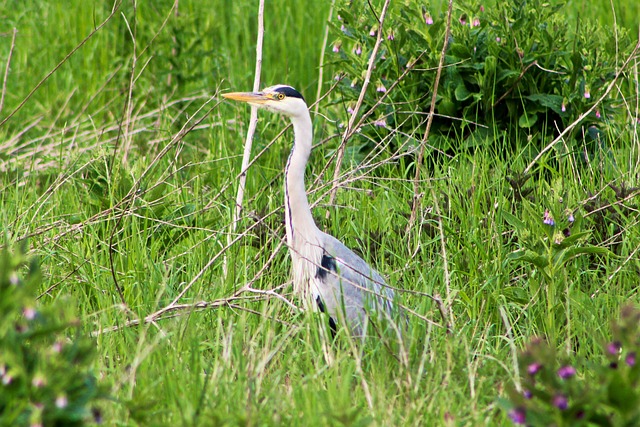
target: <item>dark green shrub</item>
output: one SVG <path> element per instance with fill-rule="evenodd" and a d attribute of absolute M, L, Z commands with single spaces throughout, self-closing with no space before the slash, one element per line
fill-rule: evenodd
<path fill-rule="evenodd" d="M 614 34 L 590 23 L 572 22 L 562 13 L 563 4 L 535 0 L 498 2 L 492 5 L 471 1 L 455 2 L 449 43 L 437 99 L 431 144 L 450 151 L 462 136 L 467 147 L 498 140 L 530 142 L 540 148 L 549 141 L 549 137 L 562 130 L 596 102 L 616 73 L 616 44 Z M 393 2 L 384 25 L 384 42 L 379 53 L 364 106 L 366 112 L 405 70 L 407 66 L 413 64 L 413 69 L 389 95 L 388 100 L 373 117 L 386 119 L 387 128 L 399 128 L 403 133 L 420 139 L 431 101 L 432 93 L 446 26 L 446 13 L 425 7 L 423 2 L 413 1 Z M 377 27 L 374 15 L 365 1 L 352 1 L 341 4 L 335 28 L 334 57 L 344 78 L 341 84 L 343 96 L 348 100 L 355 100 L 359 94 L 370 54 L 376 41 Z M 617 105 L 609 97 L 580 125 L 598 125 L 616 111 Z M 628 38 L 619 41 L 620 52 L 627 52 Z M 582 138 L 582 131 L 578 126 L 573 138 Z"/>
<path fill-rule="evenodd" d="M 79 321 L 73 314 L 73 305 L 60 302 L 47 306 L 36 304 L 36 294 L 41 283 L 41 276 L 37 263 L 27 258 L 23 249 L 14 253 L 5 248 L 0 251 L 0 425 L 13 426 L 27 425 L 66 426 L 81 425 L 92 419 L 99 420 L 101 414 L 90 406 L 97 398 L 105 397 L 105 393 L 91 372 L 91 365 L 94 354 L 94 342 L 78 333 Z"/>

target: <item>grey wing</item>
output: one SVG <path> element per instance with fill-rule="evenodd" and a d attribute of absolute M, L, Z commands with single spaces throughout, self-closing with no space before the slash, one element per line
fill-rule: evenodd
<path fill-rule="evenodd" d="M 382 276 L 370 266 L 360 257 L 348 248 L 341 242 L 330 235 L 324 234 L 323 239 L 323 254 L 321 264 L 318 268 L 314 282 L 317 294 L 316 298 L 318 302 L 322 304 L 321 309 L 325 310 L 334 318 L 342 314 L 355 335 L 359 335 L 363 325 L 363 321 L 367 313 L 382 311 L 391 314 L 393 309 L 393 303 L 394 294 L 392 289 L 388 288 Z"/>

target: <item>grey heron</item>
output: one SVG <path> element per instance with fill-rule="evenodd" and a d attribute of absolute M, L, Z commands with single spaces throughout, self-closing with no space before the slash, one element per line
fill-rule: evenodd
<path fill-rule="evenodd" d="M 294 143 L 285 168 L 284 203 L 287 241 L 292 261 L 294 292 L 301 295 L 306 306 L 315 303 L 319 309 L 329 315 L 329 323 L 334 335 L 339 322 L 344 321 L 354 337 L 364 337 L 369 320 L 389 319 L 394 309 L 394 291 L 387 286 L 383 277 L 356 254 L 337 239 L 321 231 L 314 222 L 306 194 L 304 178 L 306 165 L 311 153 L 313 132 L 311 119 L 306 102 L 298 91 L 288 85 L 276 85 L 264 89 L 260 92 L 239 92 L 222 94 L 226 98 L 248 104 L 290 117 L 294 132 Z"/>

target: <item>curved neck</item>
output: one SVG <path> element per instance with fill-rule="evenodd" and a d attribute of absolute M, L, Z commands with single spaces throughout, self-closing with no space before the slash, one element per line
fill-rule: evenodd
<path fill-rule="evenodd" d="M 314 236 L 317 228 L 311 213 L 307 197 L 304 180 L 305 168 L 310 155 L 312 144 L 312 123 L 309 113 L 305 111 L 303 115 L 291 117 L 294 133 L 294 144 L 285 169 L 285 216 L 288 242 L 293 250 L 308 241 Z"/>

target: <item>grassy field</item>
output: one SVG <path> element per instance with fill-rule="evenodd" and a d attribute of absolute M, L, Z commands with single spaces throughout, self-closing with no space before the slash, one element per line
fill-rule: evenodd
<path fill-rule="evenodd" d="M 637 118 L 637 58 L 634 64 L 636 99 L 626 100 L 629 120 L 603 128 L 612 143 L 589 161 L 555 148 L 542 158 L 523 187 L 531 192 L 521 201 L 511 182 L 528 166 L 527 147 L 498 146 L 431 159 L 420 186 L 422 205 L 416 225 L 407 230 L 413 195 L 411 158 L 404 152 L 373 152 L 358 164 L 343 164 L 336 206 L 327 206 L 335 151 L 347 113 L 331 96 L 323 99 L 314 122 L 317 142 L 306 177 L 315 215 L 321 227 L 364 256 L 401 292 L 402 304 L 414 312 L 404 344 L 369 341 L 358 347 L 342 335 L 331 345 L 321 338 L 319 314 L 300 312 L 300 301 L 291 292 L 289 256 L 284 245 L 282 173 L 292 140 L 288 132 L 256 159 L 248 174 L 245 213 L 230 236 L 232 213 L 250 109 L 220 101 L 219 90 L 251 90 L 254 71 L 257 1 L 180 1 L 177 11 L 172 1 L 124 2 L 112 13 L 111 2 L 59 1 L 4 1 L 0 31 L 0 74 L 10 58 L 0 114 L 0 230 L 9 242 L 27 239 L 45 274 L 40 301 L 43 305 L 71 296 L 87 334 L 94 334 L 97 351 L 95 374 L 110 386 L 114 400 L 100 403 L 107 425 L 498 425 L 510 422 L 497 403 L 508 385 L 518 381 L 516 354 L 532 336 L 545 335 L 558 346 L 587 357 L 598 354 L 623 303 L 638 300 L 640 235 L 637 190 L 640 167 L 640 145 Z M 267 4 L 262 82 L 287 83 L 296 87 L 315 103 L 320 59 L 331 3 L 286 1 Z M 576 217 L 570 232 L 583 237 L 570 244 L 585 253 L 542 269 L 518 257 L 519 250 L 530 249 L 557 260 L 553 244 L 569 210 Z M 609 1 L 569 2 L 567 15 L 614 25 Z M 260 153 L 287 123 L 281 118 L 262 112 L 253 152 Z M 639 6 L 614 1 L 618 24 L 637 32 Z M 552 232 L 541 220 L 546 209 L 554 213 L 558 229 Z M 331 86 L 334 71 L 329 60 L 324 76 L 323 94 Z M 437 299 L 441 298 L 452 332 L 445 329 Z M 66 60 L 67 56 L 95 29 L 95 33 Z M 606 254 L 589 253 L 592 247 L 608 249 Z"/>

